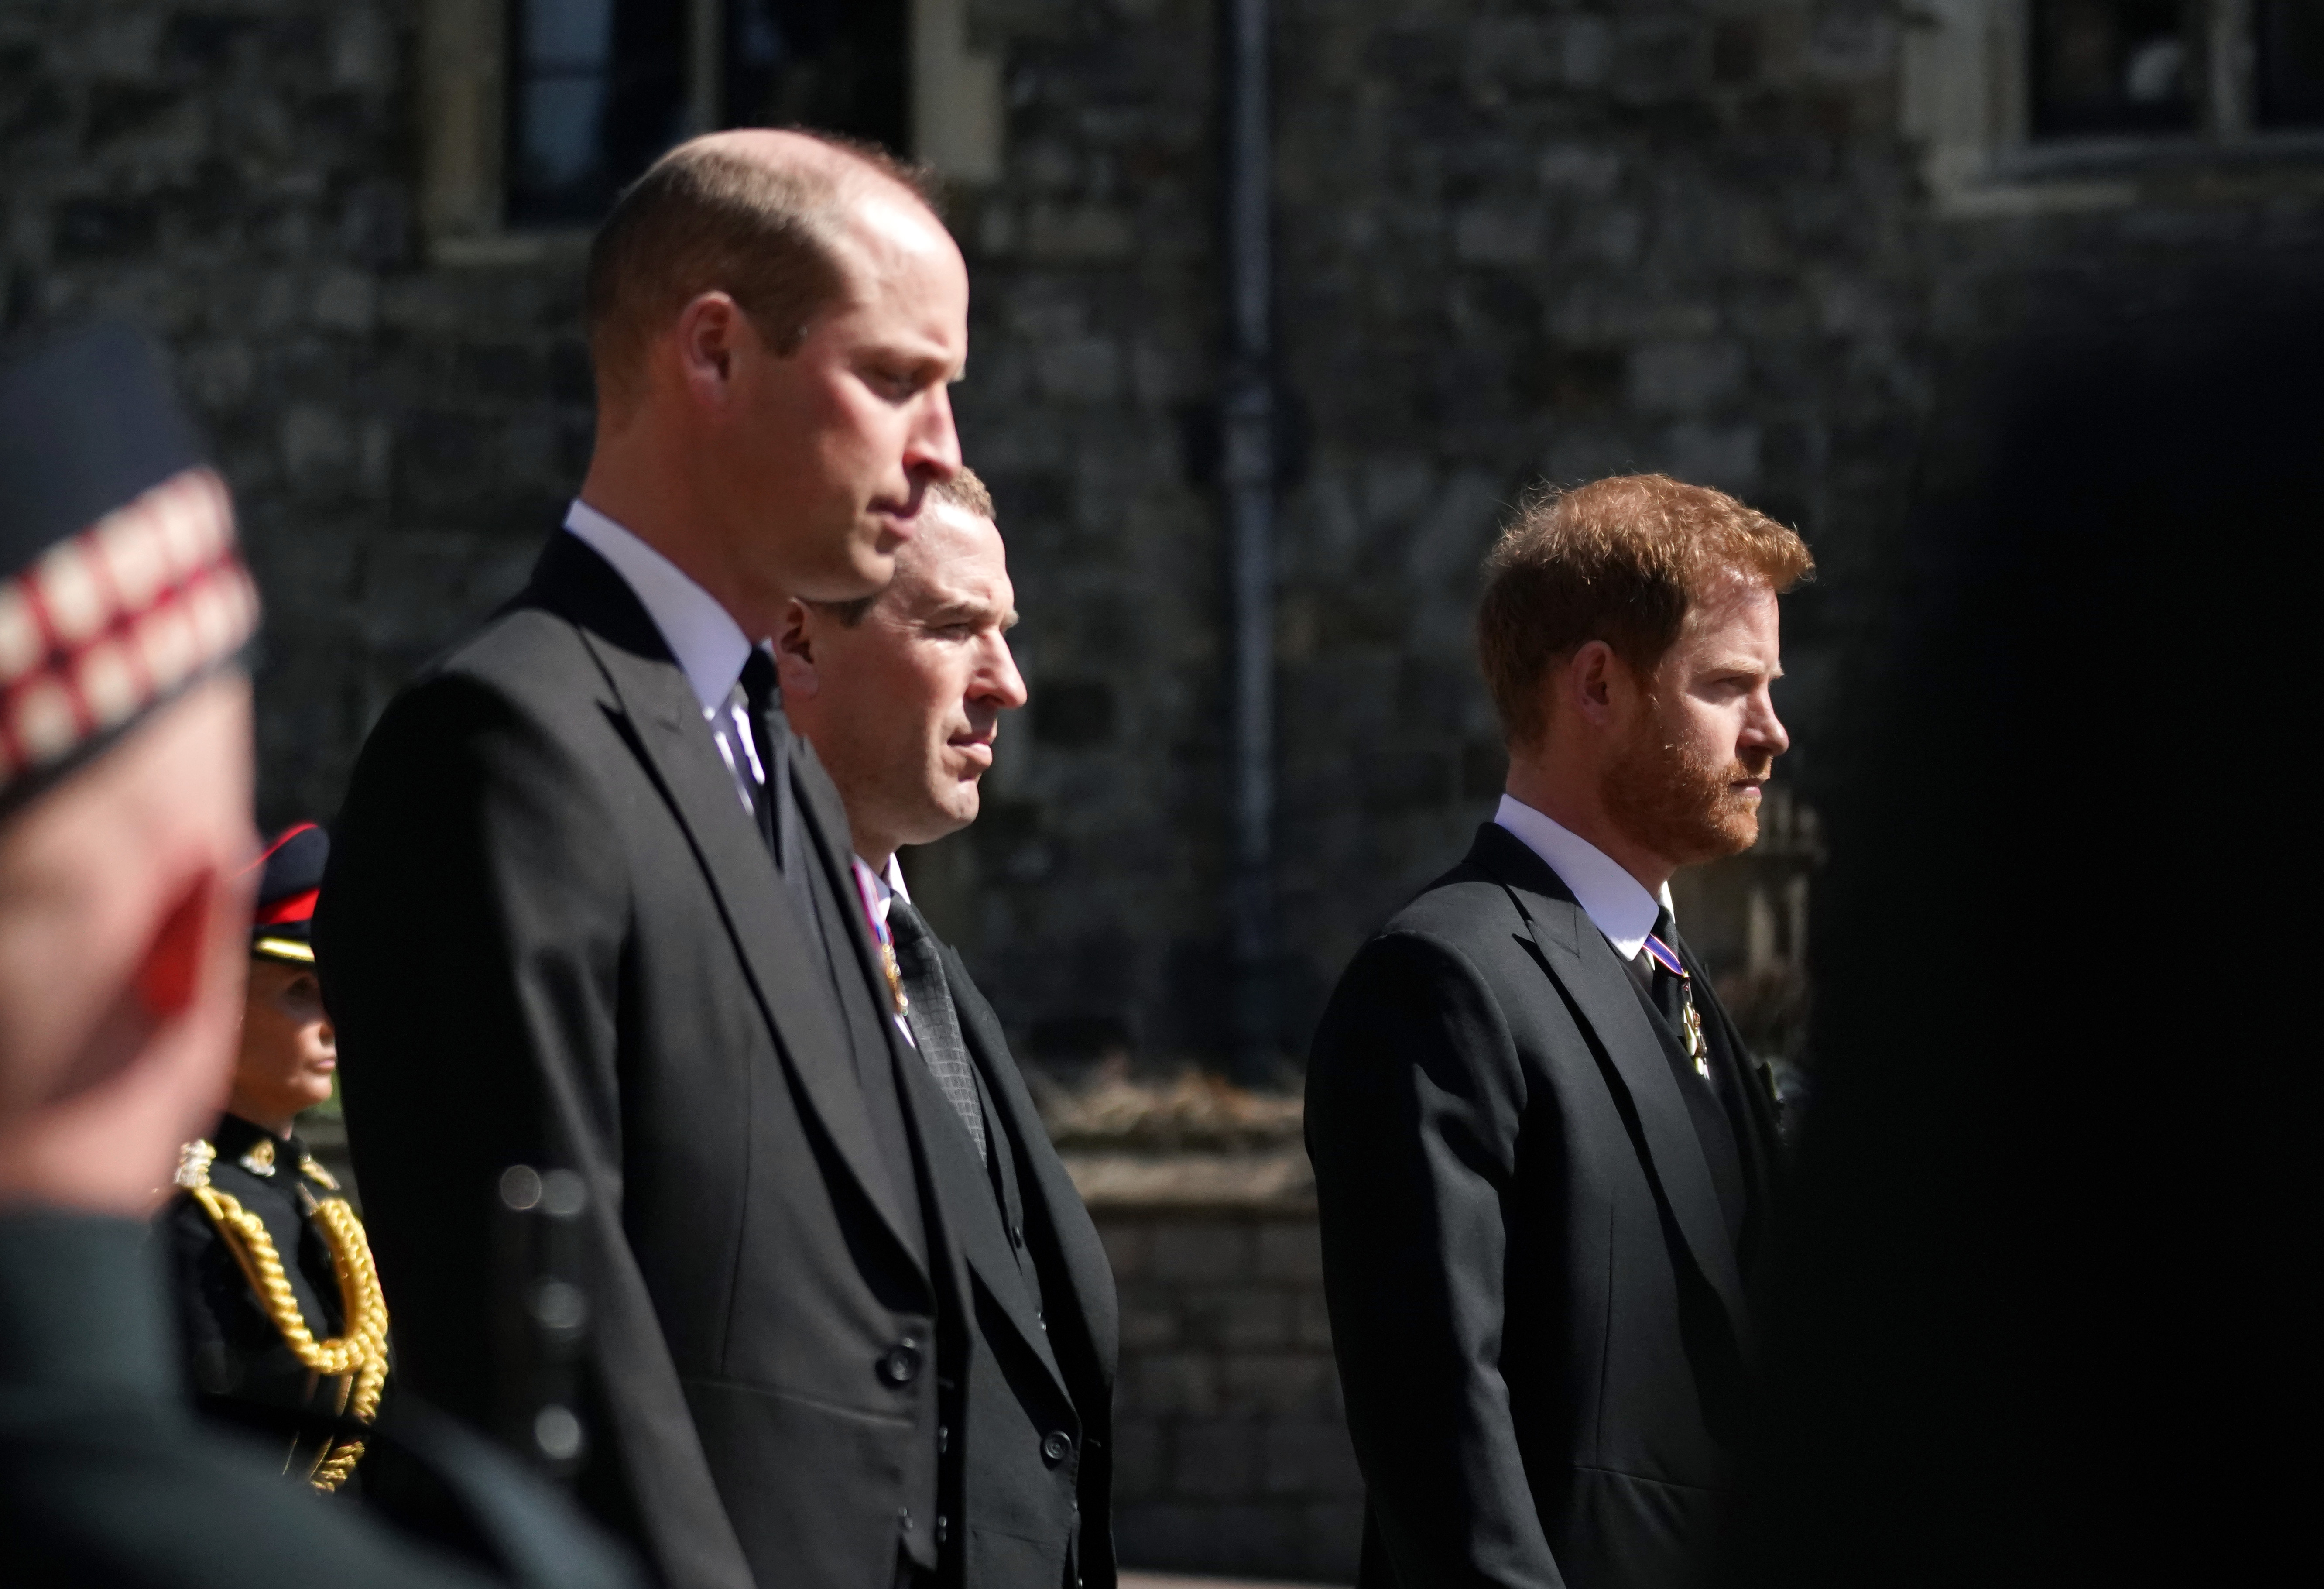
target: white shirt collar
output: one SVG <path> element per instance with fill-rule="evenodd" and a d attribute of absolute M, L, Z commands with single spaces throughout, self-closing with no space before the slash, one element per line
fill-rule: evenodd
<path fill-rule="evenodd" d="M 897 857 L 892 854 L 884 870 L 875 873 L 861 857 L 850 857 L 859 877 L 868 882 L 871 908 L 876 919 L 884 925 L 887 920 L 891 899 L 899 895 L 909 902 L 910 896 Z"/>
<path fill-rule="evenodd" d="M 1505 793 L 1493 820 L 1536 854 L 1563 881 L 1592 922 L 1624 960 L 1636 959 L 1654 928 L 1659 911 L 1671 908 L 1667 884 L 1657 897 L 1601 850 L 1531 807 Z"/>
<path fill-rule="evenodd" d="M 565 529 L 603 556 L 618 572 L 644 607 L 687 677 L 706 715 L 713 714 L 726 701 L 740 677 L 752 643 L 724 607 L 666 557 L 622 526 L 582 501 L 574 501 L 566 518 Z"/>

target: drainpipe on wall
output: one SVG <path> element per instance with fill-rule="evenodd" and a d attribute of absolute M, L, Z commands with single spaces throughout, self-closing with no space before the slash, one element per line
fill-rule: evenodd
<path fill-rule="evenodd" d="M 1222 414 L 1222 476 L 1227 531 L 1231 627 L 1232 836 L 1231 938 L 1235 1076 L 1247 1086 L 1269 1081 L 1279 1059 L 1273 887 L 1274 725 L 1273 697 L 1275 419 L 1272 373 L 1269 234 L 1268 7 L 1266 0 L 1224 0 L 1224 235 L 1228 340 Z"/>

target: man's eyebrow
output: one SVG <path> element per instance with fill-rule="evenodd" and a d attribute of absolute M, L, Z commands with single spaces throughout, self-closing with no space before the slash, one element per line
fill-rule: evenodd
<path fill-rule="evenodd" d="M 1745 658 L 1729 658 L 1709 665 L 1704 672 L 1713 675 L 1748 674 L 1766 679 L 1771 683 L 1784 677 L 1784 671 L 1779 661 L 1771 669 L 1765 668 L 1756 660 Z"/>
<path fill-rule="evenodd" d="M 1017 623 L 1018 615 L 1013 609 L 1004 612 L 991 605 L 967 600 L 948 600 L 927 611 L 921 621 L 930 624 L 972 622 L 979 624 L 994 623 L 1004 629 Z"/>

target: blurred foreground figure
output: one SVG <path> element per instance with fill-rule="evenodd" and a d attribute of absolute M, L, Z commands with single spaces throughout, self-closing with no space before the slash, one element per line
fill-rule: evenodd
<path fill-rule="evenodd" d="M 1766 1238 L 1778 1150 L 1775 1097 L 1671 921 L 1665 883 L 1677 867 L 1741 851 L 1757 837 L 1759 788 L 1788 743 L 1768 693 L 1780 673 L 1777 596 L 1812 567 L 1795 534 L 1720 493 L 1651 476 L 1605 479 L 1531 503 L 1493 550 L 1479 623 L 1480 654 L 1510 752 L 1508 794 L 1463 862 L 1388 921 L 1345 972 L 1314 1040 L 1305 1120 L 1319 1194 L 1327 1299 L 1353 1442 L 1368 1489 L 1361 1589 L 1473 1584 L 1640 1589 L 1695 1583 L 1708 1563 L 1746 1416 L 1752 1337 L 1748 1291 Z"/>
<path fill-rule="evenodd" d="M 666 155 L 619 202 L 592 249 L 588 325 L 600 405 L 590 473 L 521 594 L 398 697 L 366 742 L 339 822 L 316 925 L 318 961 L 345 1058 L 346 1115 L 383 1279 L 395 1304 L 399 1385 L 482 1422 L 497 1411 L 491 1273 L 493 1189 L 512 1164 L 574 1172 L 588 1189 L 577 1245 L 592 1321 L 580 1390 L 590 1445 L 577 1490 L 599 1517 L 633 1538 L 669 1584 L 868 1589 L 932 1575 L 962 1554 L 958 1381 L 938 1369 L 970 1326 L 928 1141 L 960 1124 L 903 1039 L 853 869 L 846 815 L 815 755 L 786 725 L 767 650 L 792 597 L 852 602 L 883 588 L 930 486 L 960 467 L 946 388 L 965 360 L 968 279 L 956 245 L 901 171 L 802 134 L 749 130 L 699 138 Z"/>
<path fill-rule="evenodd" d="M 2316 935 L 2310 893 L 2317 798 L 2313 766 L 2317 529 L 2324 518 L 2324 353 L 2313 290 L 2279 313 L 2264 283 L 2203 282 L 2216 313 L 2189 326 L 2100 300 L 2086 323 L 2060 315 L 2001 392 L 1965 404 L 1986 464 L 1960 494 L 1926 503 L 1900 568 L 1903 619 L 1852 671 L 1862 691 L 1826 808 L 1834 861 L 1817 910 L 1816 1076 L 1767 1320 L 1771 1429 L 1749 1472 L 1747 1537 L 1731 1581 L 1775 1589 L 2263 1583 L 2299 1575 L 2314 1531 L 2311 1471 L 2301 1455 L 2318 1340 Z"/>
<path fill-rule="evenodd" d="M 231 1417 L 256 1409 L 315 1413 L 323 1430 L 343 1418 L 359 1426 L 374 1420 L 386 1382 L 388 1313 L 363 1227 L 335 1181 L 293 1133 L 298 1114 L 329 1099 L 337 1060 L 333 1033 L 314 971 L 309 924 L 328 849 L 327 836 L 309 823 L 279 836 L 261 860 L 239 1049 L 226 1112 L 210 1132 L 181 1151 L 175 1196 L 162 1220 L 172 1250 L 180 1323 L 189 1372 L 206 1406 Z M 363 1453 L 359 1438 L 292 1427 L 283 1471 L 327 1492 L 345 1483 Z"/>
<path fill-rule="evenodd" d="M 1117 1353 L 1117 1302 L 1110 1267 L 1093 1225 L 1042 1123 L 999 1022 L 954 952 L 936 937 L 913 904 L 895 856 L 900 845 L 930 843 L 973 822 L 1001 713 L 1024 706 L 1028 695 L 1004 634 L 1016 617 L 1002 541 L 983 485 L 966 470 L 932 489 L 919 532 L 898 555 L 895 579 L 869 604 L 793 603 L 775 646 L 786 714 L 826 767 L 844 805 L 856 850 L 855 872 L 882 928 L 900 1006 L 899 1023 L 941 1106 L 924 1150 L 974 1306 L 964 1307 L 961 1338 L 939 1343 L 938 1371 L 961 1384 L 965 1583 L 973 1586 L 1108 1584 L 1114 1575 L 1111 1527 L 1111 1387 Z"/>
<path fill-rule="evenodd" d="M 210 1125 L 229 1084 L 249 939 L 251 718 L 248 686 L 235 661 L 258 614 L 222 484 L 202 462 L 146 342 L 124 330 L 97 329 L 0 348 L 0 1576 L 14 1589 L 235 1589 L 254 1583 L 326 1583 L 338 1589 L 628 1588 L 633 1582 L 556 1493 L 438 1419 L 413 1425 L 399 1447 L 429 1530 L 495 1570 L 473 1570 L 282 1480 L 281 1452 L 208 1431 L 189 1404 L 148 1219 L 166 1194 L 180 1143 Z"/>

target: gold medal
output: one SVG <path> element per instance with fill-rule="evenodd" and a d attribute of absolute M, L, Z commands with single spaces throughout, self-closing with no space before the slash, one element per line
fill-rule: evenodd
<path fill-rule="evenodd" d="M 908 1002 L 903 987 L 899 963 L 892 944 L 883 938 L 879 945 L 884 974 L 890 989 L 895 1015 L 901 1017 L 908 1013 Z"/>

